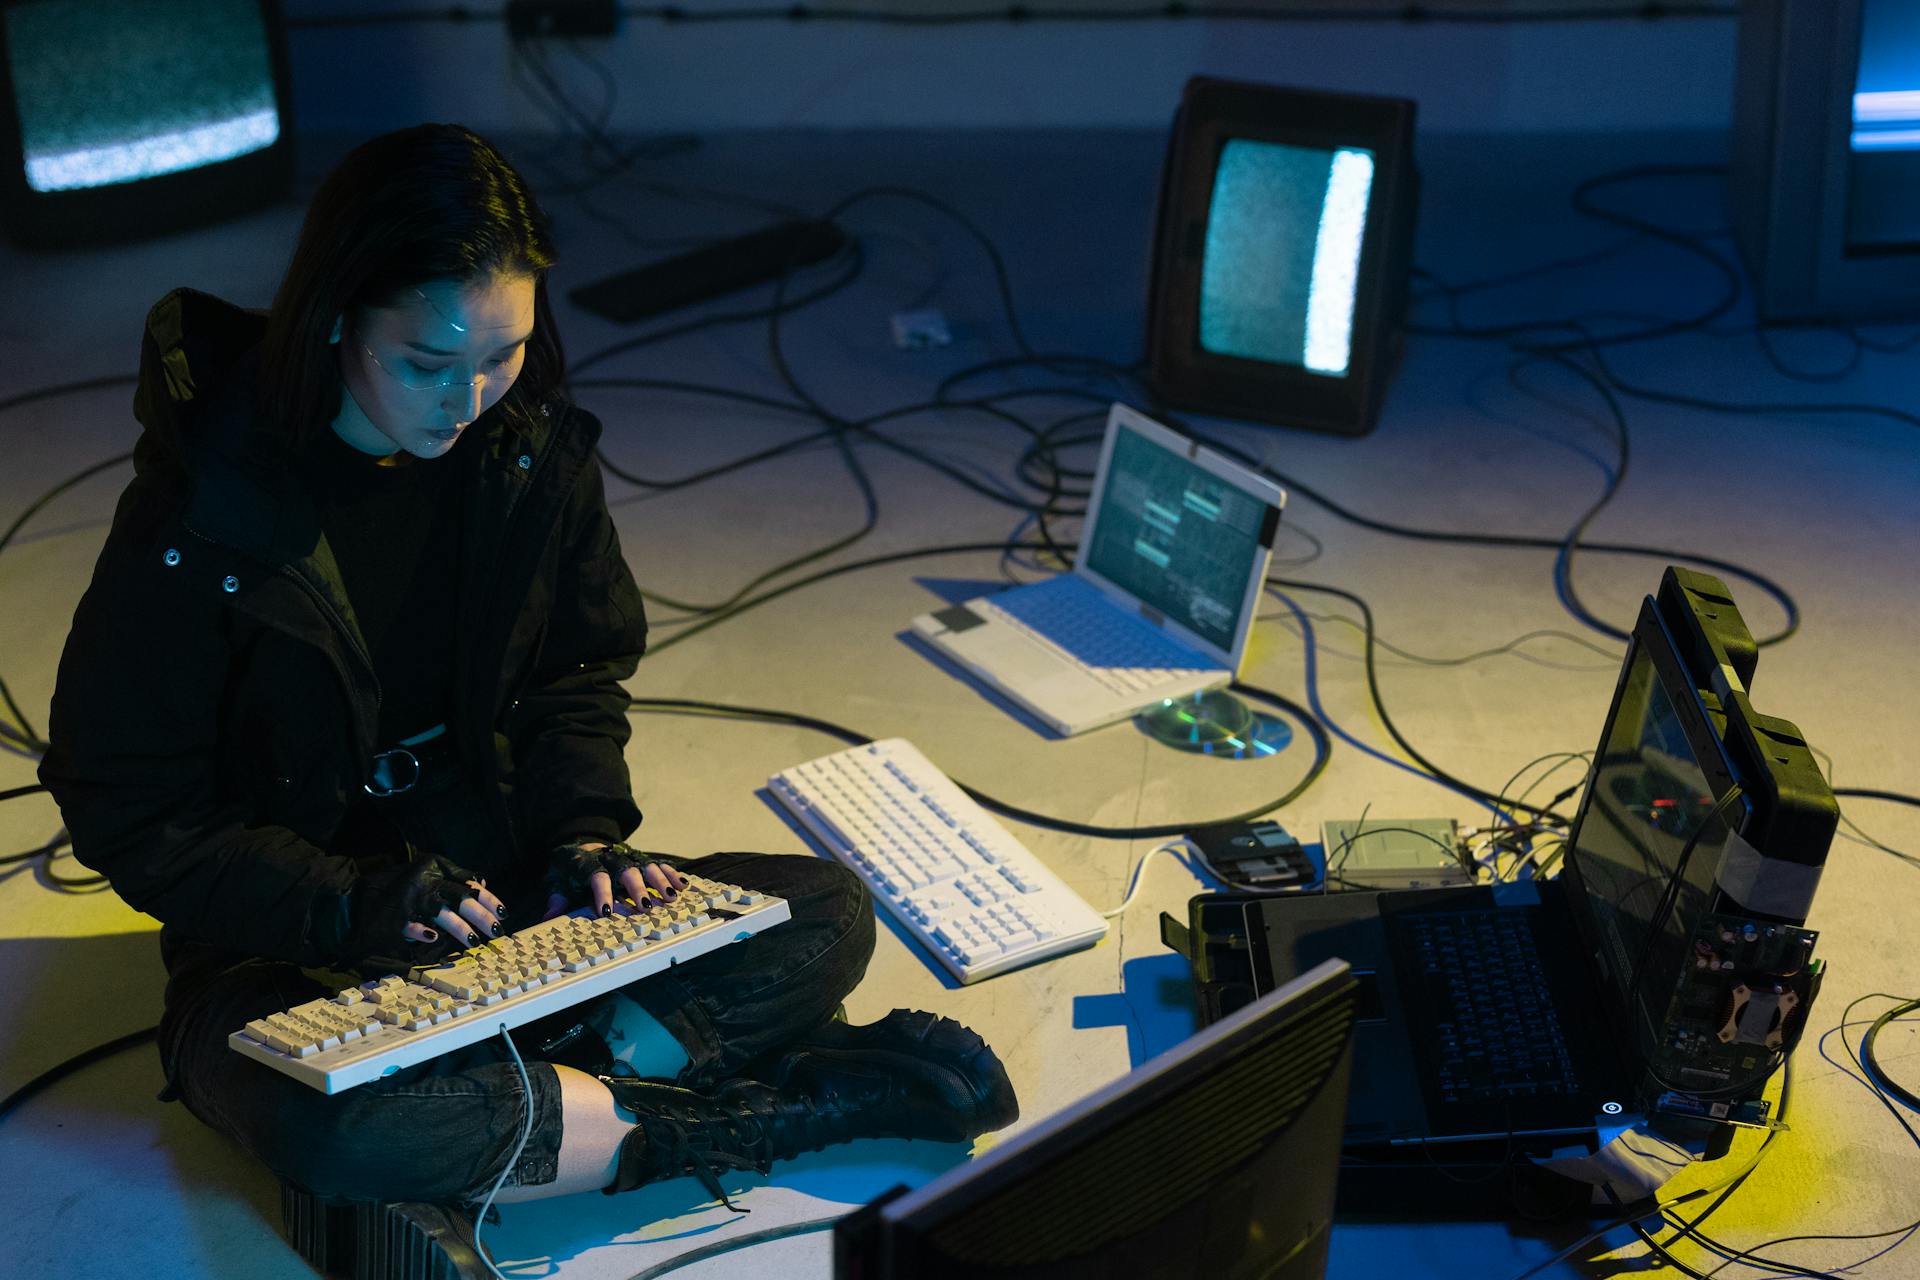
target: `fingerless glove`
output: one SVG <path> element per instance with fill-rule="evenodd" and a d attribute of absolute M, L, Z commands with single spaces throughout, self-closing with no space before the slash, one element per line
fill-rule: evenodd
<path fill-rule="evenodd" d="M 569 904 L 579 903 L 590 896 L 590 877 L 597 872 L 605 872 L 611 877 L 614 897 L 623 897 L 620 877 L 627 869 L 642 869 L 661 859 L 659 855 L 635 849 L 625 843 L 615 842 L 599 848 L 586 849 L 581 842 L 575 841 L 557 847 L 550 856 L 546 882 L 549 893 L 563 896 Z"/>
<path fill-rule="evenodd" d="M 441 856 L 423 856 L 407 863 L 399 863 L 362 874 L 348 895 L 337 948 L 341 961 L 360 965 L 375 957 L 394 959 L 396 968 L 432 962 L 464 944 L 465 937 L 453 938 L 436 918 L 442 910 L 458 912 L 459 903 L 472 895 L 476 876 Z M 416 942 L 402 935 L 408 923 L 421 923 L 437 932 L 435 942 Z"/>

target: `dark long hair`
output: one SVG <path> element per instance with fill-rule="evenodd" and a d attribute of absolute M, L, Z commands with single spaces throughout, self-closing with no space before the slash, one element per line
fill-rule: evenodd
<path fill-rule="evenodd" d="M 380 135 L 356 147 L 327 177 L 311 201 L 294 252 L 272 304 L 262 348 L 256 408 L 263 417 L 287 430 L 295 447 L 304 447 L 340 410 L 344 388 L 329 338 L 335 318 L 346 314 L 350 330 L 368 309 L 395 306 L 416 286 L 435 280 L 481 281 L 497 274 L 532 275 L 535 280 L 535 322 L 518 379 L 494 409 L 521 418 L 561 388 L 566 366 L 547 291 L 547 272 L 557 259 L 548 219 L 521 176 L 490 143 L 461 125 L 428 123 Z"/>

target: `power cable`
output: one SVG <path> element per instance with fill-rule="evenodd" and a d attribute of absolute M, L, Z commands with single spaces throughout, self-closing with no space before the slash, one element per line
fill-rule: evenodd
<path fill-rule="evenodd" d="M 1616 664 L 1621 656 L 1618 651 L 1606 649 L 1571 633 L 1554 629 L 1535 629 L 1494 647 L 1455 657 L 1434 657 L 1417 653 L 1376 636 L 1375 643 L 1379 648 L 1417 665 L 1436 667 L 1456 667 L 1510 654 L 1527 661 L 1538 661 L 1545 665 L 1554 665 L 1521 653 L 1520 648 L 1531 640 L 1543 638 L 1558 639 L 1585 649 Z M 1315 621 L 1341 623 L 1363 633 L 1365 629 L 1362 623 L 1339 613 L 1308 613 Z M 1262 618 L 1280 616 L 1269 613 Z"/>
<path fill-rule="evenodd" d="M 1897 1098 L 1911 1109 L 1920 1112 L 1920 1097 L 1912 1090 L 1893 1080 L 1880 1064 L 1875 1053 L 1876 1037 L 1889 1022 L 1902 1018 L 1920 1009 L 1920 1000 L 1908 1000 L 1890 1009 L 1875 1020 L 1865 1034 L 1857 1056 L 1862 1066 L 1878 1084 L 1883 1091 Z"/>
<path fill-rule="evenodd" d="M 1279 482 L 1283 487 L 1316 503 L 1344 521 L 1381 534 L 1434 543 L 1552 550 L 1556 553 L 1555 576 L 1564 601 L 1580 620 L 1614 638 L 1625 638 L 1626 632 L 1600 620 L 1583 607 L 1572 587 L 1570 547 L 1589 554 L 1624 555 L 1700 565 L 1721 575 L 1750 583 L 1777 602 L 1787 618 L 1781 631 L 1758 639 L 1762 647 L 1780 643 L 1798 631 L 1801 614 L 1794 598 L 1770 578 L 1721 558 L 1678 549 L 1627 543 L 1584 541 L 1578 536 L 1618 488 L 1618 470 L 1598 501 L 1590 507 L 1568 536 L 1558 538 L 1425 529 L 1363 515 L 1288 473 L 1223 440 L 1201 431 L 1170 409 L 1139 377 L 1141 365 L 1129 366 L 1096 358 L 1055 354 L 990 360 L 958 371 L 944 379 L 935 393 L 938 400 L 948 397 L 955 386 L 986 374 L 1049 362 L 1077 361 L 1092 371 L 1137 383 L 1159 417 L 1213 450 Z M 1591 383 L 1594 376 L 1553 351 L 1537 351 L 1533 358 L 1560 360 Z M 1626 453 L 1624 416 L 1611 396 L 1606 396 L 1620 430 L 1615 443 Z M 1528 328 L 1542 327 L 1550 322 L 1530 322 Z M 1561 328 L 1570 322 L 1554 321 Z"/>
<path fill-rule="evenodd" d="M 1315 758 L 1304 776 L 1278 799 L 1232 816 L 1149 826 L 1107 827 L 1081 823 L 1040 813 L 1003 801 L 954 778 L 955 785 L 984 808 L 1035 826 L 1075 834 L 1114 839 L 1160 839 L 1182 835 L 1200 825 L 1249 821 L 1290 804 L 1319 778 L 1329 760 L 1332 746 L 1323 727 L 1312 713 L 1277 692 L 1236 681 L 1229 687 L 1271 704 L 1290 715 L 1306 728 L 1315 745 Z M 780 710 L 692 699 L 633 697 L 629 710 L 708 714 L 790 724 L 820 732 L 857 746 L 873 742 L 874 738 L 824 719 Z"/>
<path fill-rule="evenodd" d="M 521 1086 L 520 1104 L 523 1112 L 523 1122 L 516 1143 L 474 1215 L 473 1227 L 474 1250 L 495 1280 L 507 1280 L 488 1251 L 480 1245 L 481 1231 L 490 1214 L 499 1191 L 518 1162 L 533 1132 L 535 1096 L 528 1071 L 504 1022 L 499 1028 L 499 1033 L 515 1066 Z"/>
<path fill-rule="evenodd" d="M 1340 726 L 1327 711 L 1320 696 L 1317 674 L 1318 668 L 1317 643 L 1311 622 L 1304 610 L 1288 596 L 1280 595 L 1281 601 L 1294 612 L 1302 633 L 1306 691 L 1313 712 L 1332 734 L 1367 756 L 1426 781 L 1446 785 L 1416 766 L 1371 746 Z M 1499 819 L 1504 820 L 1509 816 L 1494 803 L 1477 799 Z"/>
<path fill-rule="evenodd" d="M 1920 807 L 1920 797 L 1885 790 L 1858 788 L 1835 788 L 1832 793 L 1837 797 L 1863 798 L 1901 804 L 1913 807 Z"/>
<path fill-rule="evenodd" d="M 1770 1130 L 1747 1163 L 1732 1174 L 1713 1184 L 1648 1204 L 1644 1208 L 1634 1209 L 1588 1232 L 1549 1258 L 1540 1261 L 1514 1276 L 1512 1280 L 1527 1280 L 1554 1265 L 1570 1258 L 1602 1237 L 1624 1226 L 1630 1226 L 1657 1214 L 1663 1215 L 1677 1207 L 1723 1190 L 1722 1201 L 1754 1172 L 1774 1138 L 1775 1132 Z M 1790 1069 L 1782 1084 L 1782 1112 L 1791 1091 Z"/>
<path fill-rule="evenodd" d="M 1295 478 L 1225 442 L 1202 435 L 1187 427 L 1205 445 L 1279 481 L 1289 492 L 1300 494 L 1343 520 L 1372 531 L 1423 542 L 1552 550 L 1564 556 L 1569 539 L 1423 529 L 1361 515 Z M 1778 584 L 1752 570 L 1719 558 L 1688 551 L 1638 544 L 1580 541 L 1577 547 L 1581 553 L 1623 555 L 1702 565 L 1722 575 L 1749 582 L 1778 603 L 1788 619 L 1781 630 L 1756 642 L 1763 646 L 1778 644 L 1798 631 L 1801 615 L 1796 600 Z M 1587 614 L 1575 614 L 1607 635 L 1625 635 L 1620 630 Z M 1557 565 L 1557 573 L 1570 573 L 1568 556 Z M 1588 523 L 1600 507 L 1596 503 L 1581 519 Z"/>
<path fill-rule="evenodd" d="M 27 1100 L 59 1081 L 93 1063 L 129 1048 L 155 1040 L 158 1030 L 157 1025 L 132 1032 L 85 1051 L 47 1069 L 0 1100 L 0 1121 L 4 1119 Z"/>
<path fill-rule="evenodd" d="M 1004 550 L 1007 543 L 995 542 L 953 544 L 885 554 L 843 563 L 767 589 L 708 616 L 687 620 L 687 624 L 673 636 L 649 646 L 648 652 L 655 654 L 685 641 L 693 636 L 804 587 L 849 572 L 933 555 L 996 552 Z M 1028 544 L 1030 549 L 1039 549 L 1038 544 Z"/>
<path fill-rule="evenodd" d="M 1659 390 L 1627 382 L 1607 364 L 1603 355 L 1595 350 L 1594 357 L 1607 383 L 1623 394 L 1656 403 L 1670 404 L 1704 411 L 1737 415 L 1827 415 L 1880 417 L 1911 427 L 1920 427 L 1920 415 L 1890 406 L 1864 403 L 1792 402 L 1734 402 Z"/>
<path fill-rule="evenodd" d="M 1816 1272 L 1761 1255 L 1759 1251 L 1787 1243 L 1818 1240 L 1853 1240 L 1878 1239 L 1898 1235 L 1901 1239 L 1869 1258 L 1837 1268 L 1835 1272 L 1850 1272 L 1902 1245 L 1920 1229 L 1920 1218 L 1902 1226 L 1878 1232 L 1811 1234 L 1775 1238 L 1739 1252 L 1695 1230 L 1687 1233 L 1726 1259 L 1706 1275 L 1711 1276 L 1736 1263 L 1787 1270 L 1792 1274 L 1830 1275 L 1835 1273 Z M 1874 1079 L 1865 1064 L 1846 1039 L 1846 1028 L 1854 1024 L 1851 1012 L 1867 999 L 1886 998 L 1905 1003 L 1904 998 L 1883 992 L 1876 992 L 1858 997 L 1847 1006 L 1838 1024 L 1822 1036 L 1822 1056 L 1826 1057 L 1824 1043 L 1827 1036 L 1839 1034 L 1850 1061 L 1861 1067 L 1861 1074 L 1835 1063 L 1839 1070 L 1867 1089 L 1889 1112 L 1919 1148 L 1920 1136 L 1892 1105 L 1885 1090 Z"/>
<path fill-rule="evenodd" d="M 650 1266 L 634 1274 L 628 1280 L 654 1280 L 692 1264 L 754 1245 L 832 1228 L 849 1215 L 843 1213 L 760 1228 L 702 1245 Z"/>
<path fill-rule="evenodd" d="M 1528 351 L 1563 353 L 1595 344 L 1614 345 L 1647 341 L 1702 329 L 1734 308 L 1744 291 L 1738 267 L 1704 244 L 1700 235 L 1671 228 L 1594 204 L 1592 197 L 1603 188 L 1625 182 L 1682 177 L 1724 178 L 1725 165 L 1649 164 L 1611 171 L 1583 180 L 1569 197 L 1575 211 L 1589 218 L 1630 230 L 1632 237 L 1597 250 L 1563 257 L 1463 286 L 1453 286 L 1428 269 L 1418 269 L 1417 275 L 1435 282 L 1438 292 L 1446 294 L 1455 325 L 1444 329 L 1408 323 L 1407 331 L 1428 336 L 1503 340 Z M 1576 327 L 1578 318 L 1552 317 L 1507 322 L 1495 325 L 1467 326 L 1458 323 L 1457 297 L 1465 291 L 1494 288 L 1601 261 L 1643 238 L 1654 238 L 1679 248 L 1712 266 L 1723 282 L 1723 291 L 1711 305 L 1691 316 L 1660 319 L 1634 330 L 1563 344 L 1512 343 L 1519 334 Z"/>
<path fill-rule="evenodd" d="M 1332 595 L 1346 600 L 1361 609 L 1365 633 L 1365 669 L 1369 696 L 1382 725 L 1400 748 L 1435 780 L 1479 802 L 1497 806 L 1503 805 L 1547 819 L 1560 821 L 1550 810 L 1530 805 L 1504 801 L 1499 793 L 1484 790 L 1442 769 L 1414 747 L 1396 725 L 1387 711 L 1380 690 L 1374 654 L 1376 626 L 1371 606 L 1358 593 L 1329 584 L 1273 577 L 1266 580 L 1271 585 Z"/>

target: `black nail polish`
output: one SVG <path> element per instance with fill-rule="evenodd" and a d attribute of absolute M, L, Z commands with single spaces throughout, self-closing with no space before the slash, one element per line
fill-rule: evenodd
<path fill-rule="evenodd" d="M 423 941 L 432 942 L 437 941 L 439 936 L 437 931 L 429 929 L 425 931 L 426 935 Z"/>
<path fill-rule="evenodd" d="M 496 920 L 491 928 L 492 934 L 497 937 L 502 935 L 504 931 L 502 925 Z"/>
<path fill-rule="evenodd" d="M 508 912 L 504 905 L 503 905 L 495 911 L 496 918 L 503 920 L 507 918 Z"/>
<path fill-rule="evenodd" d="M 466 941 L 469 946 L 477 945 L 480 940 L 479 935 L 474 932 L 469 932 Z"/>
<path fill-rule="evenodd" d="M 603 917 L 611 916 L 612 912 L 612 908 L 611 903 L 601 905 L 599 909 L 599 915 Z"/>

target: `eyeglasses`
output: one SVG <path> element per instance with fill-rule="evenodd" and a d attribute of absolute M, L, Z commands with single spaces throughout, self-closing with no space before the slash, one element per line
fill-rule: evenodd
<path fill-rule="evenodd" d="M 454 365 L 443 369 L 427 369 L 404 357 L 398 361 L 399 368 L 390 368 L 378 358 L 366 344 L 362 343 L 362 349 L 373 363 L 409 391 L 428 391 L 442 389 L 458 385 L 470 388 L 478 385 L 488 377 L 488 372 L 498 370 L 513 361 L 511 357 L 496 359 L 487 363 L 487 368 L 471 378 L 456 377 Z"/>

